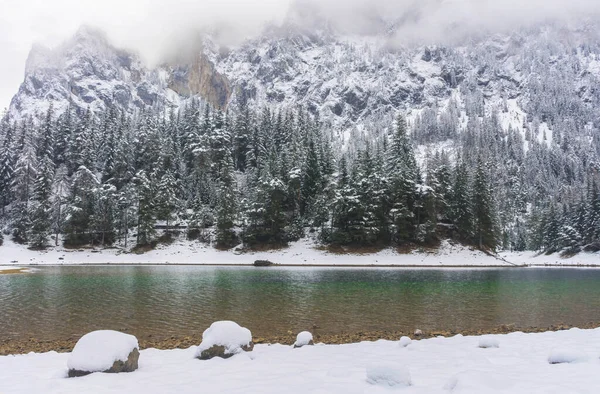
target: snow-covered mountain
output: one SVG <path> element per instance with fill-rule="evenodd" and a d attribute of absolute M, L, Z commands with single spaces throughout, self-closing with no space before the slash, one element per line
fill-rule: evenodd
<path fill-rule="evenodd" d="M 328 223 L 319 212 L 317 220 L 311 204 L 322 205 L 329 216 L 336 208 L 348 213 L 349 220 L 322 232 L 323 239 L 334 233 L 338 242 L 389 242 L 388 223 L 410 230 L 398 232 L 398 239 L 422 241 L 439 232 L 436 223 L 460 229 L 462 239 L 482 245 L 483 229 L 475 241 L 470 213 L 477 202 L 481 212 L 495 212 L 487 220 L 488 245 L 522 249 L 583 248 L 596 243 L 600 233 L 600 203 L 598 197 L 600 158 L 600 24 L 591 22 L 535 24 L 502 34 L 483 33 L 437 46 L 401 43 L 402 23 L 380 22 L 379 28 L 360 35 L 345 33 L 324 21 L 316 21 L 310 29 L 291 20 L 282 25 L 268 27 L 262 34 L 231 49 L 219 44 L 218 35 L 205 35 L 158 66 L 149 68 L 136 54 L 115 48 L 100 31 L 84 27 L 71 39 L 56 49 L 33 48 L 23 84 L 11 104 L 8 121 L 38 114 L 37 125 L 0 122 L 4 161 L 4 185 L 24 185 L 21 188 L 4 186 L 6 206 L 18 194 L 12 207 L 14 228 L 25 228 L 28 211 L 16 209 L 28 204 L 32 169 L 39 158 L 60 168 L 66 179 L 86 177 L 122 192 L 129 183 L 143 193 L 142 185 L 162 184 L 162 202 L 178 198 L 195 213 L 192 223 L 204 223 L 204 213 L 227 212 L 216 204 L 252 194 L 239 211 L 227 209 L 241 218 L 247 241 L 256 243 L 253 213 L 266 212 L 263 195 L 287 196 L 285 216 L 279 209 L 273 217 L 302 217 L 305 222 L 276 222 L 291 231 L 273 231 L 275 243 L 283 242 L 281 234 L 297 240 L 302 226 Z M 350 209 L 358 200 L 366 213 L 357 216 L 359 237 L 345 232 L 358 209 Z M 400 224 L 393 221 L 398 209 L 376 196 L 393 195 L 406 217 Z M 221 112 L 198 106 L 195 98 L 231 113 L 225 120 Z M 405 113 L 409 128 L 399 116 L 395 132 L 391 132 L 396 113 Z M 223 187 L 234 168 L 239 181 Z M 348 170 L 359 187 L 351 188 L 344 174 Z M 429 220 L 424 224 L 420 221 L 423 207 L 427 207 Z M 170 141 L 165 157 L 157 147 Z M 84 114 L 88 108 L 100 115 L 95 119 Z M 56 115 L 70 106 L 78 110 Z M 116 109 L 134 116 L 116 116 Z M 55 140 L 55 149 L 43 148 Z M 417 186 L 393 189 L 397 184 Z M 257 242 L 273 242 L 268 236 Z M 154 168 L 161 159 L 163 169 Z"/>
<path fill-rule="evenodd" d="M 376 35 L 356 36 L 339 34 L 327 27 L 309 31 L 291 24 L 265 30 L 264 34 L 233 49 L 220 46 L 207 35 L 195 53 L 184 63 L 171 62 L 152 68 L 147 67 L 136 54 L 115 48 L 100 31 L 84 27 L 71 39 L 53 50 L 35 46 L 30 53 L 23 83 L 11 103 L 9 112 L 14 119 L 44 111 L 51 102 L 59 112 L 71 102 L 79 108 L 103 109 L 110 104 L 129 111 L 150 107 L 177 107 L 192 96 L 200 97 L 215 106 L 223 108 L 241 102 L 259 105 L 293 105 L 301 103 L 344 135 L 346 131 L 368 124 L 387 122 L 397 110 L 405 110 L 411 119 L 425 108 L 444 109 L 451 102 L 459 111 L 478 106 L 488 114 L 496 107 L 504 126 L 521 129 L 534 119 L 542 125 L 549 120 L 542 99 L 565 100 L 565 105 L 576 108 L 578 114 L 587 113 L 583 123 L 596 122 L 591 110 L 597 106 L 600 94 L 596 88 L 600 77 L 600 30 L 596 24 L 574 27 L 548 24 L 515 31 L 511 34 L 489 36 L 453 46 L 401 46 L 392 40 L 393 25 Z"/>

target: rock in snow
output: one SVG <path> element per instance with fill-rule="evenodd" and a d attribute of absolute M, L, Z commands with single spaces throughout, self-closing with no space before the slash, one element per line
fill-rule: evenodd
<path fill-rule="evenodd" d="M 586 354 L 582 352 L 575 349 L 567 348 L 556 348 L 551 351 L 547 361 L 551 364 L 572 363 L 581 362 L 586 360 L 587 358 Z"/>
<path fill-rule="evenodd" d="M 404 387 L 412 385 L 410 372 L 407 367 L 396 365 L 374 365 L 367 368 L 367 382 L 373 385 L 388 387 Z"/>
<path fill-rule="evenodd" d="M 299 348 L 308 345 L 314 345 L 313 338 L 312 334 L 308 331 L 304 331 L 300 333 L 297 336 L 296 342 L 294 344 L 294 348 Z"/>
<path fill-rule="evenodd" d="M 479 340 L 479 347 L 482 348 L 499 348 L 499 342 L 495 337 L 489 336 L 482 336 Z"/>
<path fill-rule="evenodd" d="M 203 332 L 203 339 L 196 352 L 196 358 L 203 360 L 207 360 L 215 357 L 228 358 L 243 351 L 252 351 L 254 346 L 251 333 L 248 329 L 240 326 L 236 323 L 231 321 L 221 321 L 213 323 L 208 329 Z"/>
<path fill-rule="evenodd" d="M 107 330 L 101 330 L 88 333 L 78 340 L 68 360 L 69 377 L 83 376 L 95 372 L 119 373 L 120 372 L 132 372 L 138 368 L 139 350 L 138 341 L 135 336 L 115 331 Z"/>
<path fill-rule="evenodd" d="M 399 342 L 400 347 L 406 347 L 411 344 L 412 341 L 411 338 L 410 338 L 406 336 L 402 336 Z"/>

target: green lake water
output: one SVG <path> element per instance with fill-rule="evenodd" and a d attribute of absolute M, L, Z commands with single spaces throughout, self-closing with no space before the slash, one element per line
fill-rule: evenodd
<path fill-rule="evenodd" d="M 505 324 L 515 324 L 518 328 L 545 327 L 560 323 L 576 325 L 600 321 L 600 269 L 411 269 L 281 268 L 172 266 L 64 266 L 40 268 L 31 274 L 0 275 L 0 338 L 5 339 L 36 338 L 46 340 L 63 339 L 97 329 L 123 330 L 141 337 L 151 335 L 157 338 L 198 334 L 215 320 L 235 320 L 258 336 L 283 335 L 289 330 L 296 332 L 317 325 L 320 332 L 330 334 L 393 330 L 458 330 L 489 329 Z"/>

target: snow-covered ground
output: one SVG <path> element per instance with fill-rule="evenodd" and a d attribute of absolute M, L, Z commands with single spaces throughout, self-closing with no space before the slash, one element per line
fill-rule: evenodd
<path fill-rule="evenodd" d="M 439 249 L 434 251 L 417 251 L 407 254 L 401 254 L 392 249 L 386 249 L 377 253 L 365 254 L 336 254 L 319 249 L 314 241 L 306 239 L 293 243 L 287 248 L 275 251 L 242 253 L 235 250 L 219 251 L 205 244 L 181 239 L 170 245 L 159 245 L 157 249 L 143 254 L 127 253 L 120 248 L 106 249 L 89 249 L 71 250 L 60 247 L 52 247 L 45 251 L 32 251 L 7 239 L 0 248 L 0 269 L 14 269 L 13 265 L 25 266 L 40 265 L 109 264 L 189 264 L 212 265 L 251 265 L 256 260 L 268 260 L 276 264 L 294 266 L 303 265 L 326 266 L 391 266 L 424 267 L 463 267 L 467 266 L 490 267 L 504 267 L 534 265 L 579 266 L 600 265 L 600 253 L 582 253 L 566 260 L 557 255 L 545 255 L 537 256 L 534 252 L 500 253 L 498 257 L 490 256 L 475 249 L 444 241 Z"/>
<path fill-rule="evenodd" d="M 441 267 L 482 266 L 512 266 L 507 262 L 474 249 L 445 241 L 438 250 L 431 252 L 415 252 L 408 254 L 400 254 L 392 249 L 386 249 L 377 253 L 367 254 L 336 254 L 318 249 L 316 244 L 307 238 L 291 244 L 288 248 L 275 251 L 243 253 L 234 250 L 220 251 L 202 243 L 179 240 L 170 245 L 159 245 L 157 249 L 143 254 L 125 253 L 119 249 L 97 249 L 67 250 L 60 246 L 40 252 L 30 250 L 9 240 L 5 240 L 4 246 L 0 247 L 0 264 L 36 265 L 79 264 L 194 264 L 219 265 L 251 265 L 256 260 L 268 260 L 279 265 L 358 266 L 433 266 Z"/>
<path fill-rule="evenodd" d="M 203 361 L 194 358 L 196 347 L 183 350 L 163 350 L 149 349 L 141 351 L 138 370 L 132 373 L 112 374 L 97 373 L 79 378 L 66 378 L 68 354 L 51 353 L 0 357 L 0 392 L 7 393 L 193 393 L 384 393 L 396 391 L 404 393 L 461 393 L 484 394 L 501 393 L 520 394 L 597 393 L 600 386 L 600 330 L 573 330 L 532 334 L 515 333 L 492 337 L 497 341 L 498 347 L 480 348 L 480 337 L 466 337 L 438 338 L 414 341 L 405 348 L 392 341 L 367 342 L 345 345 L 315 345 L 294 349 L 290 346 L 276 345 L 256 345 L 252 352 L 239 354 L 229 359 L 214 359 Z"/>
<path fill-rule="evenodd" d="M 566 258 L 557 253 L 547 255 L 529 251 L 524 252 L 501 252 L 498 256 L 516 265 L 538 266 L 575 267 L 579 266 L 584 267 L 600 267 L 600 253 L 587 253 L 583 252 L 571 257 Z"/>

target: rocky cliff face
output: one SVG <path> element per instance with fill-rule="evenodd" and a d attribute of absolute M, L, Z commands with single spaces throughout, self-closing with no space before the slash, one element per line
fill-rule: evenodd
<path fill-rule="evenodd" d="M 176 66 L 170 69 L 170 74 L 168 88 L 172 90 L 182 97 L 199 96 L 216 108 L 225 109 L 230 100 L 232 92 L 231 84 L 227 78 L 216 70 L 214 65 L 203 52 L 196 55 L 192 64 L 183 66 Z"/>
<path fill-rule="evenodd" d="M 570 105 L 581 114 L 600 105 L 600 94 L 596 87 L 600 81 L 600 30 L 597 25 L 571 28 L 547 25 L 471 41 L 452 47 L 430 46 L 399 47 L 391 45 L 385 33 L 361 37 L 341 35 L 326 29 L 306 31 L 292 25 L 267 30 L 262 36 L 233 49 L 221 48 L 207 37 L 203 46 L 188 64 L 172 64 L 149 68 L 134 54 L 114 48 L 100 32 L 84 28 L 62 46 L 53 50 L 36 47 L 31 51 L 24 82 L 12 102 L 9 113 L 16 118 L 44 111 L 51 101 L 59 111 L 70 103 L 81 108 L 101 109 L 112 104 L 128 111 L 150 107 L 177 107 L 194 95 L 221 109 L 239 103 L 279 106 L 302 104 L 343 135 L 369 124 L 384 124 L 398 110 L 405 110 L 412 119 L 424 110 L 447 108 L 452 99 L 459 112 L 473 106 L 484 112 L 499 111 L 502 124 L 520 129 L 535 116 L 545 123 L 544 104 L 538 97 L 569 95 Z M 586 116 L 585 122 L 595 122 L 594 115 Z"/>

